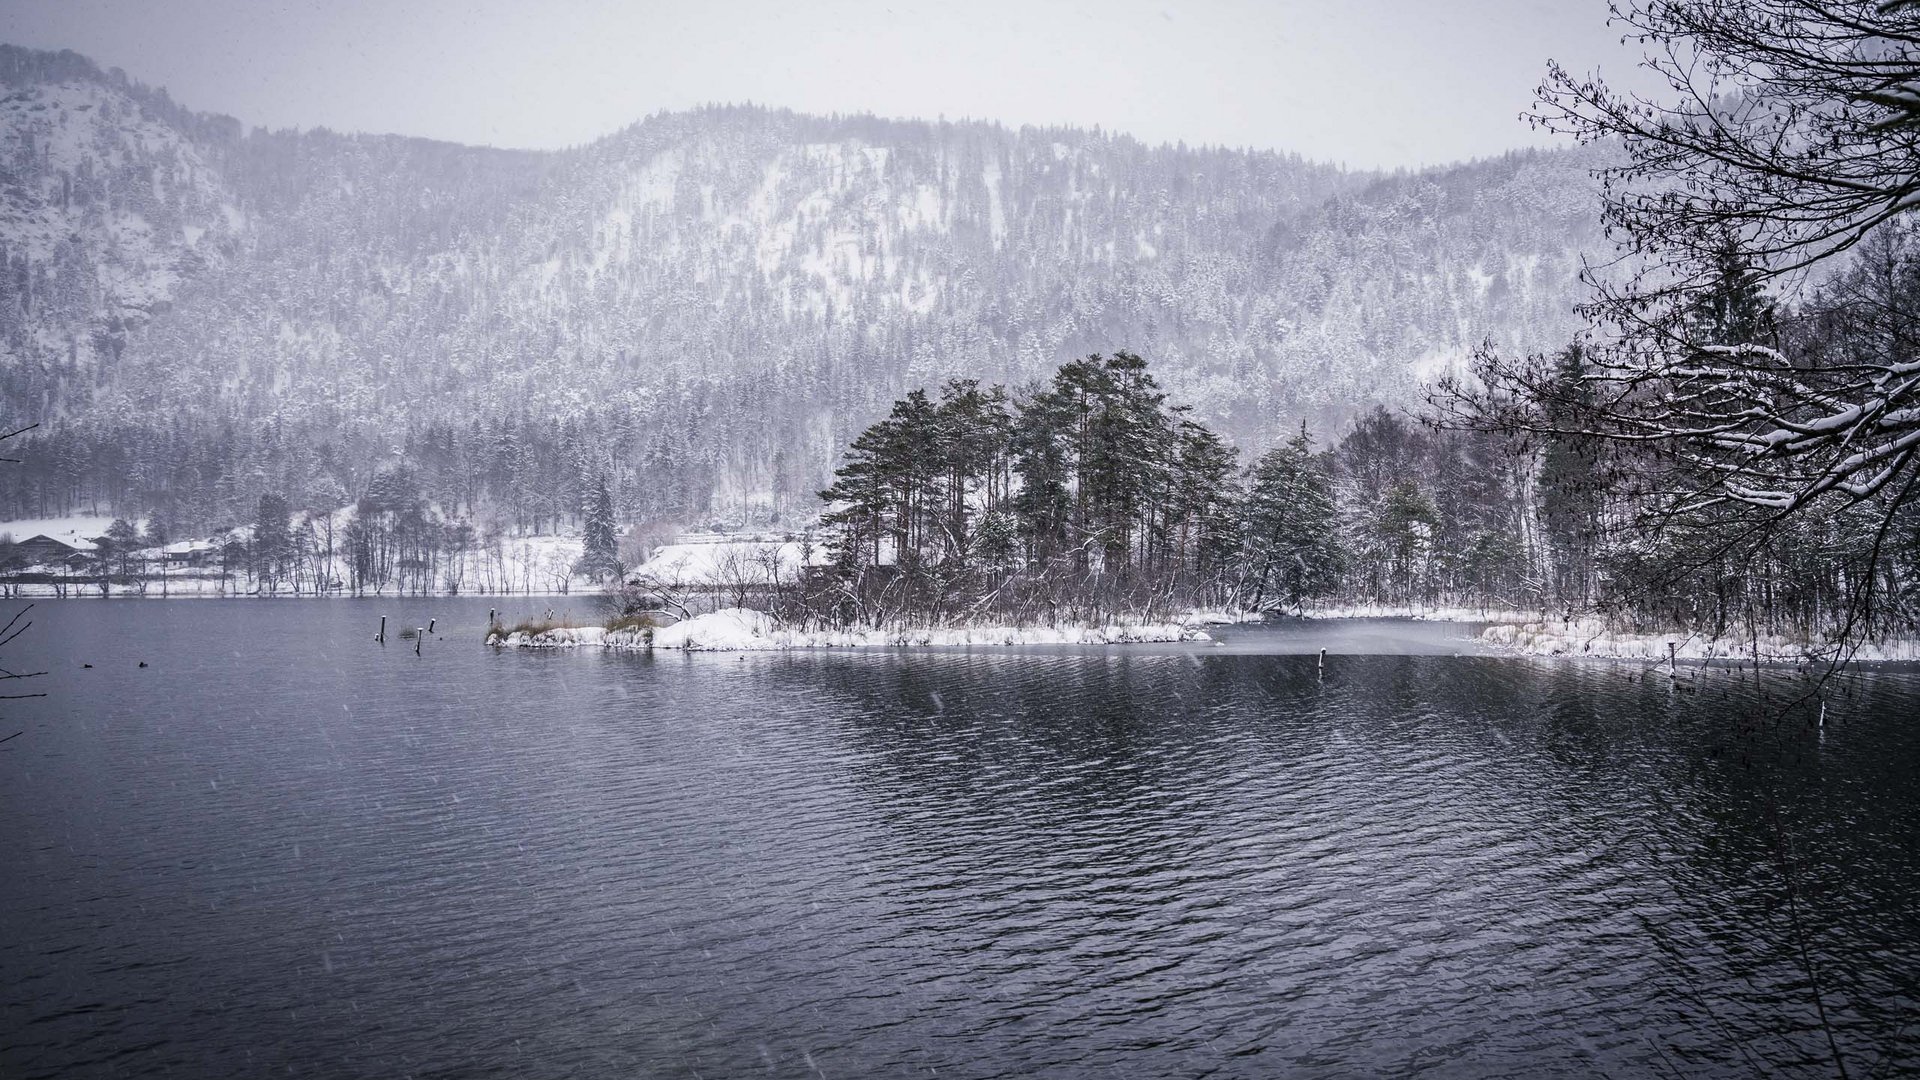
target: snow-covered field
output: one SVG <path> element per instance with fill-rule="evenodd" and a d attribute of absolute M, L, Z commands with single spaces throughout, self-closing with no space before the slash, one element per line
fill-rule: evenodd
<path fill-rule="evenodd" d="M 459 593 L 471 595 L 520 594 L 525 595 L 553 595 L 604 591 L 600 585 L 590 580 L 573 576 L 570 570 L 583 554 L 583 541 L 577 533 L 503 538 L 496 547 L 487 546 L 467 555 L 456 581 Z"/>
<path fill-rule="evenodd" d="M 0 522 L 0 537 L 8 537 L 16 543 L 38 535 L 46 535 L 57 539 L 69 541 L 78 539 L 85 540 L 104 534 L 113 522 L 113 517 L 96 515 L 76 515 L 58 518 L 20 519 Z M 138 528 L 143 522 L 134 522 Z"/>
<path fill-rule="evenodd" d="M 579 647 L 704 651 L 763 651 L 814 648 L 856 648 L 950 646 L 1086 645 L 1209 640 L 1208 635 L 1191 624 L 1117 624 L 1102 626 L 929 628 L 885 630 L 800 631 L 783 627 L 765 613 L 741 608 L 724 608 L 654 631 L 608 630 L 602 627 L 558 627 L 534 634 L 519 632 L 489 636 L 489 643 L 505 647 L 556 648 Z"/>
<path fill-rule="evenodd" d="M 767 538 L 734 539 L 717 536 L 713 539 L 686 540 L 656 548 L 647 561 L 629 571 L 632 576 L 683 587 L 727 586 L 736 584 L 764 586 L 795 578 L 802 566 L 825 566 L 831 561 L 825 543 Z"/>

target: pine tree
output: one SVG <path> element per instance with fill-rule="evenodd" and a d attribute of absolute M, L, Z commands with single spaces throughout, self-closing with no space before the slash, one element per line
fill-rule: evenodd
<path fill-rule="evenodd" d="M 606 476 L 602 473 L 596 476 L 592 493 L 584 510 L 584 532 L 583 554 L 573 567 L 574 574 L 601 580 L 622 575 L 623 569 L 618 558 L 618 542 L 614 504 Z"/>
<path fill-rule="evenodd" d="M 855 439 L 824 498 L 838 594 L 864 618 L 884 619 L 899 614 L 935 619 L 997 603 L 1018 618 L 1077 609 L 1076 618 L 1150 609 L 1173 598 L 1223 597 L 1239 543 L 1235 451 L 1223 439 L 1166 402 L 1139 356 L 1125 352 L 1071 361 L 1015 405 L 1001 387 L 983 390 L 971 379 L 947 383 L 936 403 L 916 389 Z"/>
<path fill-rule="evenodd" d="M 1577 434 L 1581 411 L 1592 404 L 1592 389 L 1586 378 L 1586 361 L 1577 343 L 1564 350 L 1555 360 L 1553 403 L 1557 430 L 1546 437 L 1535 488 L 1543 534 L 1551 559 L 1555 595 L 1567 602 L 1583 602 L 1591 598 L 1602 500 L 1598 441 Z"/>
<path fill-rule="evenodd" d="M 990 573 L 1001 573 L 1011 566 L 1019 549 L 1019 535 L 1013 515 L 1005 510 L 996 509 L 984 513 L 973 535 L 969 557 Z"/>
<path fill-rule="evenodd" d="M 1437 522 L 1437 514 L 1430 498 L 1413 479 L 1402 479 L 1390 485 L 1383 501 L 1371 512 L 1369 524 L 1370 539 L 1380 563 L 1381 580 L 1386 587 L 1385 597 L 1389 602 L 1406 603 L 1413 600 L 1426 578 L 1427 563 L 1433 552 L 1432 540 Z"/>
<path fill-rule="evenodd" d="M 1714 250 L 1705 277 L 1705 287 L 1690 298 L 1684 320 L 1684 331 L 1690 344 L 1697 346 L 1719 346 L 1769 342 L 1776 334 L 1775 306 L 1767 295 L 1763 277 L 1743 251 L 1737 239 L 1730 236 L 1721 240 Z"/>
<path fill-rule="evenodd" d="M 886 517 L 892 505 L 891 486 L 887 479 L 893 464 L 896 425 L 890 420 L 882 420 L 863 431 L 852 443 L 831 487 L 820 492 L 820 498 L 832 507 L 822 516 L 823 525 L 831 531 L 834 563 L 847 573 L 880 562 L 880 540 L 887 530 Z"/>
<path fill-rule="evenodd" d="M 1511 445 L 1501 439 L 1477 432 L 1439 431 L 1433 436 L 1431 471 L 1437 517 L 1435 573 L 1439 589 L 1463 602 L 1516 604 L 1529 582 L 1525 543 L 1529 530 L 1518 509 L 1522 503 L 1510 481 L 1525 467 Z"/>
<path fill-rule="evenodd" d="M 1019 507 L 1039 558 L 1071 550 L 1075 570 L 1090 569 L 1092 551 L 1100 552 L 1102 573 L 1125 576 L 1155 492 L 1164 492 L 1172 464 L 1172 419 L 1163 408 L 1164 398 L 1139 355 L 1119 351 L 1111 357 L 1091 356 L 1062 365 L 1047 389 L 1033 397 L 1020 412 L 1015 466 L 1024 481 Z"/>
<path fill-rule="evenodd" d="M 1070 489 L 1070 432 L 1074 417 L 1055 393 L 1048 392 L 1029 399 L 1021 405 L 1011 444 L 1013 467 L 1020 485 L 1012 500 L 1012 512 L 1029 561 L 1043 568 L 1066 551 L 1072 504 Z"/>
<path fill-rule="evenodd" d="M 976 520 L 996 512 L 1005 498 L 1008 479 L 1008 448 L 1012 419 L 1007 412 L 1005 391 L 997 386 L 983 392 L 975 380 L 954 380 L 944 387 L 935 418 L 936 452 L 943 465 L 939 483 L 943 499 L 938 510 L 941 548 L 945 557 L 963 561 L 973 548 L 972 537 Z"/>
<path fill-rule="evenodd" d="M 1189 570 L 1199 591 L 1219 600 L 1241 546 L 1241 493 L 1236 482 L 1237 451 L 1222 438 L 1203 425 L 1184 418 L 1179 421 L 1179 448 L 1167 510 L 1155 541 L 1164 551 L 1163 561 L 1178 570 Z"/>
<path fill-rule="evenodd" d="M 267 592 L 274 591 L 289 559 L 293 553 L 293 541 L 289 526 L 290 508 L 286 497 L 268 492 L 257 499 L 251 550 L 252 572 Z"/>
<path fill-rule="evenodd" d="M 1296 607 L 1305 601 L 1334 591 L 1341 579 L 1342 560 L 1332 482 L 1324 461 L 1313 453 L 1311 439 L 1303 425 L 1298 435 L 1262 456 L 1253 468 L 1247 496 L 1241 557 L 1246 565 L 1245 606 L 1257 611 L 1272 603 Z"/>
<path fill-rule="evenodd" d="M 125 519 L 116 518 L 111 523 L 97 549 L 103 574 L 109 571 L 109 562 L 123 577 L 131 574 L 133 553 L 139 548 L 139 534 L 133 525 Z"/>

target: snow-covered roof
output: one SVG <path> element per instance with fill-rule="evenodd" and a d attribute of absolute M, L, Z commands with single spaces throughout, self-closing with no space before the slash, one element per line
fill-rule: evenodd
<path fill-rule="evenodd" d="M 97 550 L 97 544 L 93 541 L 80 536 L 54 537 L 41 533 L 19 542 L 25 544 L 43 541 L 57 543 L 79 552 L 92 552 Z"/>

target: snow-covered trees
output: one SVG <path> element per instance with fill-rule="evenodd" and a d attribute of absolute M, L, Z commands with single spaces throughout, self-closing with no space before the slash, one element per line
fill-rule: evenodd
<path fill-rule="evenodd" d="M 1765 624 L 1777 612 L 1824 611 L 1815 629 L 1854 634 L 1902 617 L 1875 601 L 1912 590 L 1912 568 L 1890 560 L 1920 481 L 1920 353 L 1913 328 L 1920 311 L 1915 232 L 1920 206 L 1920 5 L 1907 0 L 1658 0 L 1614 9 L 1668 88 L 1658 100 L 1643 100 L 1553 67 L 1541 91 L 1540 120 L 1589 141 L 1619 141 L 1626 157 L 1602 171 L 1604 219 L 1621 253 L 1611 276 L 1595 273 L 1591 339 L 1559 360 L 1487 349 L 1478 357 L 1476 385 L 1451 387 L 1444 401 L 1452 420 L 1546 440 L 1547 538 L 1572 566 L 1590 522 L 1604 535 L 1594 550 L 1612 599 L 1635 608 Z M 1826 554 L 1810 563 L 1799 556 L 1808 547 Z"/>
<path fill-rule="evenodd" d="M 971 379 L 948 383 L 937 401 L 916 389 L 894 405 L 889 417 L 865 430 L 853 443 L 833 485 L 820 495 L 832 505 L 822 522 L 834 531 L 833 559 L 847 596 L 872 605 L 938 609 L 965 576 L 1003 564 L 1011 552 L 1006 505 L 1009 497 L 1012 419 L 1007 395 L 999 386 L 984 391 Z"/>
<path fill-rule="evenodd" d="M 1256 611 L 1271 605 L 1294 607 L 1333 592 L 1342 583 L 1342 556 L 1333 484 L 1326 461 L 1313 452 L 1311 440 L 1304 426 L 1297 436 L 1262 456 L 1252 468 L 1247 491 L 1243 536 L 1239 545 L 1244 579 L 1239 601 Z"/>
<path fill-rule="evenodd" d="M 1180 406 L 1168 405 L 1141 356 L 1124 352 L 1068 362 L 1046 383 L 1014 396 L 967 381 L 950 383 L 936 399 L 917 391 L 896 402 L 889 416 L 856 437 L 834 485 L 822 493 L 834 565 L 803 598 L 804 616 L 834 621 L 1001 619 L 1019 621 L 1166 615 L 1186 606 L 1295 611 L 1319 602 L 1541 606 L 1560 598 L 1554 566 L 1576 557 L 1528 545 L 1540 510 L 1525 453 L 1492 435 L 1425 430 L 1385 410 L 1369 414 L 1330 452 L 1317 452 L 1305 428 L 1242 471 L 1235 448 Z"/>
<path fill-rule="evenodd" d="M 1602 452 L 1601 440 L 1579 432 L 1577 422 L 1564 425 L 1568 430 L 1550 430 L 1544 437 L 1535 485 L 1544 542 L 1549 549 L 1555 591 L 1562 600 L 1584 603 L 1594 597 L 1595 560 L 1601 538 L 1603 500 L 1602 477 L 1598 459 Z M 1591 389 L 1586 381 L 1583 350 L 1576 343 L 1554 358 L 1555 403 L 1565 402 L 1574 414 L 1591 405 Z"/>
<path fill-rule="evenodd" d="M 905 612 L 938 619 L 988 606 L 1016 617 L 1056 617 L 1063 603 L 1088 616 L 1121 608 L 1150 609 L 1180 598 L 1219 597 L 1238 543 L 1234 451 L 1222 439 L 1166 402 L 1140 356 L 1122 352 L 1068 362 L 1047 383 L 1016 399 L 997 386 L 984 391 L 972 380 L 950 382 L 936 401 L 917 389 L 895 404 L 890 415 L 855 439 L 832 487 L 824 491 L 838 586 L 861 618 L 880 620 Z"/>
<path fill-rule="evenodd" d="M 1175 431 L 1180 445 L 1172 467 L 1167 513 L 1155 524 L 1160 534 L 1154 549 L 1165 553 L 1159 568 L 1184 580 L 1195 595 L 1207 604 L 1239 603 L 1238 579 L 1244 543 L 1240 518 L 1243 494 L 1238 472 L 1238 451 L 1218 434 L 1185 415 L 1181 407 Z"/>
<path fill-rule="evenodd" d="M 592 495 L 585 509 L 582 556 L 572 567 L 573 574 L 599 580 L 619 576 L 622 570 L 618 552 L 619 543 L 613 498 L 605 475 L 596 476 Z"/>
<path fill-rule="evenodd" d="M 415 470 L 404 465 L 377 472 L 369 483 L 367 493 L 357 502 L 343 532 L 349 589 L 356 594 L 384 589 L 391 583 L 400 592 L 428 593 L 436 589 L 441 560 L 455 530 L 430 513 Z M 470 529 L 463 538 L 471 541 Z"/>
<path fill-rule="evenodd" d="M 1651 258 L 1658 272 L 1639 278 L 1633 293 L 1685 298 L 1730 241 L 1744 251 L 1761 278 L 1789 274 L 1817 263 L 1863 240 L 1876 227 L 1920 206 L 1920 4 L 1910 0 L 1633 0 L 1613 6 L 1613 20 L 1645 53 L 1644 65 L 1667 83 L 1660 101 L 1614 91 L 1602 80 L 1550 66 L 1533 115 L 1538 123 L 1589 141 L 1620 140 L 1627 160 L 1604 171 L 1606 223 L 1636 257 Z"/>
<path fill-rule="evenodd" d="M 253 575 L 265 592 L 274 592 L 287 573 L 288 565 L 295 553 L 294 538 L 290 530 L 290 507 L 287 499 L 280 494 L 268 493 L 259 497 L 254 518 L 250 556 Z"/>
<path fill-rule="evenodd" d="M 125 578 L 136 573 L 137 554 L 140 546 L 138 530 L 129 522 L 124 519 L 117 518 L 112 521 L 103 537 L 96 544 L 96 558 L 100 560 L 102 573 L 118 573 Z"/>
<path fill-rule="evenodd" d="M 1139 355 L 1119 351 L 1110 357 L 1093 356 L 1061 365 L 1048 386 L 1022 404 L 1018 424 L 1021 434 L 1013 465 L 1026 490 L 1042 493 L 1021 505 L 1032 556 L 1042 562 L 1065 556 L 1076 573 L 1098 572 L 1123 578 L 1134 565 L 1152 565 L 1164 540 L 1152 530 L 1179 459 L 1180 446 L 1174 435 L 1177 420 Z"/>
<path fill-rule="evenodd" d="M 1650 104 L 1553 69 L 1541 97 L 1546 120 L 1589 139 L 1619 138 L 1628 162 L 1605 173 L 1607 224 L 1641 271 L 1620 286 L 1602 289 L 1593 310 L 1624 339 L 1598 356 L 1588 379 L 1598 385 L 1581 421 L 1602 435 L 1669 450 L 1710 483 L 1680 510 L 1750 507 L 1755 521 L 1776 520 L 1832 495 L 1847 503 L 1900 504 L 1915 483 L 1914 456 L 1920 449 L 1920 362 L 1912 356 L 1910 332 L 1847 341 L 1844 350 L 1778 338 L 1762 288 L 1767 281 L 1792 280 L 1879 232 L 1884 243 L 1909 248 L 1920 182 L 1920 5 L 1879 0 L 1687 0 L 1633 5 L 1616 14 L 1650 50 L 1649 65 L 1669 82 L 1670 98 Z M 1807 309 L 1876 305 L 1889 329 L 1903 324 L 1911 289 L 1869 296 L 1862 275 L 1842 274 L 1844 296 L 1815 299 Z"/>

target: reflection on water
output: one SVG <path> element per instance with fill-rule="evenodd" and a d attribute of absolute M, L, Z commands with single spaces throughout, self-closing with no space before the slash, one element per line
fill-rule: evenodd
<path fill-rule="evenodd" d="M 1804 941 L 1843 1054 L 1858 1073 L 1920 1069 L 1920 911 L 1920 751 L 1914 675 L 1879 673 L 1849 683 L 1822 732 L 1808 728 L 1792 676 L 1714 672 L 1678 686 L 1629 666 L 1461 656 L 1457 629 L 1374 625 L 1228 631 L 1225 646 L 677 656 L 494 652 L 477 644 L 488 601 L 84 603 L 43 604 L 32 647 L 56 667 L 49 699 L 11 711 L 26 732 L 0 760 L 0 1075 L 651 1075 L 1317 1075 L 1377 1072 L 1523 1076 L 1819 1072 L 1831 1064 L 1798 945 Z M 369 641 L 378 613 L 437 615 L 446 633 L 419 656 Z"/>

